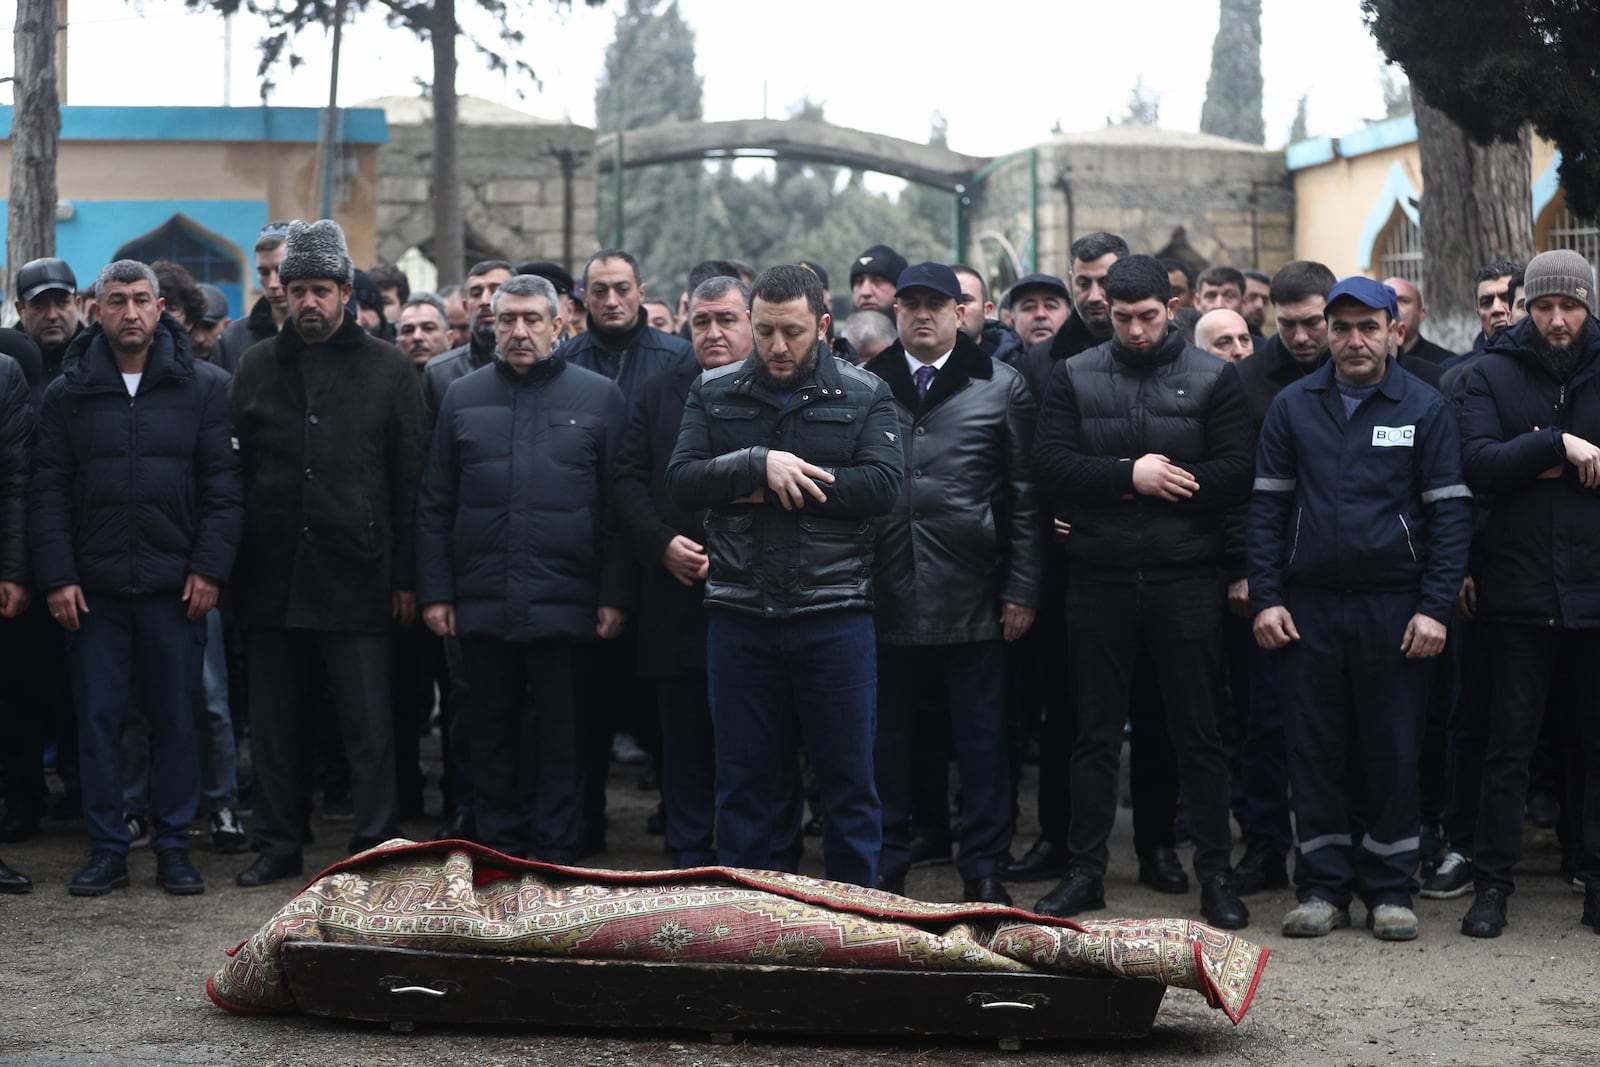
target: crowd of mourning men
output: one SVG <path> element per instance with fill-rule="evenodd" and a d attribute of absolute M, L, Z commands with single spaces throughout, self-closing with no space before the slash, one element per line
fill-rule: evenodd
<path fill-rule="evenodd" d="M 1245 928 L 1250 894 L 1294 886 L 1282 933 L 1311 938 L 1348 925 L 1357 898 L 1377 939 L 1418 937 L 1414 898 L 1473 896 L 1461 932 L 1491 938 L 1504 929 L 1525 818 L 1560 833 L 1563 879 L 1585 896 L 1580 920 L 1599 933 L 1600 755 L 1600 347 L 1593 266 L 1571 250 L 1486 266 L 1471 280 L 1483 332 L 1458 356 L 1425 339 L 1423 294 L 1405 279 L 1344 278 L 1309 260 L 1266 273 L 1151 258 L 1105 232 L 1074 241 L 1068 278 L 1026 274 L 995 305 L 980 273 L 871 246 L 849 267 L 853 313 L 836 326 L 821 264 L 700 263 L 677 303 L 647 297 L 639 263 L 619 248 L 596 252 L 577 280 L 557 263 L 483 261 L 449 291 L 415 294 L 398 270 L 356 271 L 336 223 L 268 225 L 254 247 L 261 298 L 233 323 L 221 294 L 169 263 L 112 262 L 82 297 L 67 263 L 35 259 L 17 273 L 19 331 L 0 331 L 0 697 L 0 842 L 25 840 L 44 818 L 46 745 L 66 789 L 53 815 L 84 819 L 91 851 L 67 891 L 92 896 L 129 885 L 129 850 L 149 841 L 158 885 L 178 895 L 205 891 L 188 849 L 198 819 L 216 852 L 255 852 L 236 882 L 255 887 L 300 874 L 314 792 L 326 818 L 350 820 L 350 851 L 376 847 L 423 813 L 417 737 L 438 705 L 445 765 L 443 838 L 472 839 L 509 855 L 572 864 L 605 851 L 605 773 L 623 733 L 645 737 L 662 793 L 659 825 L 672 863 L 794 870 L 813 831 L 829 877 L 903 894 L 912 867 L 955 862 L 967 901 L 1010 905 L 1009 882 L 1055 883 L 1033 908 L 1063 918 L 1103 907 L 1123 743 L 1128 740 L 1137 878 L 1165 894 L 1191 891 L 1176 847 L 1189 840 L 1202 917 L 1221 928 Z M 1013 840 L 1022 764 L 1037 759 L 1040 835 L 1023 850 Z M 241 823 L 236 743 L 249 734 L 252 832 Z M 29 878 L 0 864 L 0 891 L 27 892 Z"/>

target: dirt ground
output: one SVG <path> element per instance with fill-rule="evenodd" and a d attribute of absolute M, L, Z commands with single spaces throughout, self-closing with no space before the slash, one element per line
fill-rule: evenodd
<path fill-rule="evenodd" d="M 1532 837 L 1504 937 L 1482 942 L 1460 936 L 1457 924 L 1469 901 L 1418 901 L 1422 937 L 1410 944 L 1379 944 L 1364 930 L 1358 905 L 1353 929 L 1309 942 L 1282 939 L 1277 925 L 1293 898 L 1288 890 L 1253 896 L 1250 937 L 1274 950 L 1252 1009 L 1238 1028 L 1190 992 L 1169 991 L 1149 1037 L 1130 1042 L 1029 1044 L 1022 1052 L 1001 1052 L 988 1042 L 753 1039 L 715 1046 L 700 1034 L 469 1030 L 420 1027 L 413 1033 L 306 1018 L 247 1018 L 228 1015 L 209 1004 L 202 987 L 230 947 L 250 934 L 299 888 L 295 884 L 243 891 L 232 880 L 252 857 L 212 855 L 198 836 L 194 855 L 209 884 L 203 897 L 172 898 L 153 886 L 153 856 L 142 850 L 130 859 L 133 887 L 101 898 L 69 898 L 64 887 L 84 855 L 82 824 L 48 822 L 38 838 L 0 850 L 6 863 L 33 876 L 36 889 L 26 896 L 0 896 L 0 1065 L 226 1064 L 329 1065 L 734 1065 L 1228 1064 L 1592 1064 L 1600 1061 L 1600 938 L 1577 921 L 1583 898 L 1557 882 L 1555 842 L 1547 834 Z M 643 833 L 653 796 L 637 789 L 638 769 L 617 767 L 611 776 L 611 849 L 597 866 L 644 868 L 664 866 L 659 840 Z M 1105 916 L 1198 915 L 1198 892 L 1180 898 L 1155 894 L 1136 883 L 1127 811 L 1117 825 Z M 958 900 L 959 878 L 949 866 L 913 871 L 907 891 L 929 900 Z M 339 858 L 349 825 L 313 821 L 318 844 L 307 853 L 307 873 Z M 1010 887 L 1021 906 L 1029 906 L 1050 885 L 1017 883 Z M 436 814 L 405 827 L 413 837 L 427 837 L 441 820 Z M 1038 830 L 1029 809 L 1018 834 L 1019 853 Z M 819 846 L 812 839 L 804 871 L 820 874 Z M 1032 797 L 1032 768 L 1023 796 Z"/>

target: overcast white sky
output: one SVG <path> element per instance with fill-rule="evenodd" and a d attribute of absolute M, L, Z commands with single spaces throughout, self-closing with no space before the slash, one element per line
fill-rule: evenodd
<path fill-rule="evenodd" d="M 1161 126 L 1197 130 L 1219 10 L 1214 0 L 1137 0 L 1115 3 L 1074 0 L 932 0 L 913 7 L 862 0 L 815 0 L 799 5 L 733 3 L 729 0 L 678 0 L 695 32 L 707 120 L 759 117 L 782 117 L 805 96 L 824 102 L 828 119 L 838 124 L 923 141 L 936 110 L 948 118 L 950 147 L 973 154 L 996 155 L 1043 141 L 1058 119 L 1065 130 L 1092 129 L 1123 113 L 1136 77 L 1160 97 Z M 68 41 L 68 104 L 251 105 L 260 102 L 255 73 L 260 27 L 240 16 L 233 27 L 231 76 L 227 78 L 222 18 L 185 12 L 181 0 L 71 0 Z M 1359 0 L 1263 0 L 1263 55 L 1267 144 L 1283 145 L 1300 95 L 1309 92 L 1309 132 L 1338 136 L 1381 114 L 1380 55 L 1361 22 Z M 458 89 L 540 115 L 593 125 L 595 87 L 621 2 L 559 9 L 543 0 L 527 0 L 525 59 L 539 74 L 540 84 L 490 73 L 468 47 L 461 49 Z M 431 72 L 425 44 L 372 13 L 359 17 L 345 33 L 339 103 L 417 92 L 416 79 Z M 270 104 L 320 106 L 327 102 L 330 36 L 315 30 L 301 36 L 295 50 L 307 61 L 295 74 L 281 68 Z M 460 0 L 469 28 L 492 29 L 467 0 Z M 0 57 L 0 71 L 10 73 L 10 54 Z M 10 102 L 8 85 L 0 87 L 0 102 Z"/>

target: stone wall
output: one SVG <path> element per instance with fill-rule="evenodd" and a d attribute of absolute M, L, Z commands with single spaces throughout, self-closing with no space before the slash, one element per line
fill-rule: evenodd
<path fill-rule="evenodd" d="M 1004 234 L 1019 249 L 1027 248 L 1031 235 L 1037 248 L 1037 269 L 1065 278 L 1070 269 L 1069 250 L 1072 239 L 1099 230 L 1121 234 L 1136 252 L 1178 256 L 1197 268 L 1217 263 L 1273 270 L 1293 257 L 1294 197 L 1282 153 L 1207 135 L 1133 127 L 1111 127 L 1104 130 L 1062 135 L 1038 147 L 1038 233 L 1028 234 L 1027 184 L 1029 160 L 1022 154 L 1001 165 L 978 189 L 971 217 L 974 230 L 994 230 Z"/>
<path fill-rule="evenodd" d="M 546 122 L 484 101 L 462 98 L 458 136 L 458 165 L 462 186 L 468 264 L 484 258 L 502 258 L 514 263 L 543 258 L 578 268 L 597 247 L 596 180 L 593 130 L 575 124 Z M 392 98 L 378 101 L 388 116 L 389 140 L 378 157 L 378 257 L 392 263 L 413 246 L 430 253 L 433 229 L 431 109 L 427 100 Z"/>

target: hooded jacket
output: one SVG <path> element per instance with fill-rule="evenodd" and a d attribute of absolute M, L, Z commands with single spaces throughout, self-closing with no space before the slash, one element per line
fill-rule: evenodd
<path fill-rule="evenodd" d="M 1134 581 L 1219 574 L 1228 550 L 1223 513 L 1248 498 L 1253 470 L 1254 433 L 1235 367 L 1187 343 L 1181 331 L 1170 325 L 1165 340 L 1148 353 L 1125 350 L 1115 339 L 1055 365 L 1040 414 L 1033 461 L 1040 486 L 1073 526 L 1066 544 L 1074 572 L 1107 581 Z M 1160 453 L 1191 473 L 1200 486 L 1192 497 L 1173 502 L 1133 491 L 1133 461 L 1148 453 Z"/>
<path fill-rule="evenodd" d="M 99 325 L 77 336 L 63 359 L 63 374 L 47 388 L 40 414 L 30 494 L 29 536 L 36 589 L 45 592 L 76 584 L 87 592 L 126 595 L 181 592 L 191 572 L 225 585 L 233 570 L 243 517 L 239 465 L 233 446 L 226 373 L 191 356 L 186 330 L 165 313 L 159 318 L 136 394 L 131 396 Z"/>
<path fill-rule="evenodd" d="M 1003 602 L 1037 607 L 1043 562 L 1044 532 L 1032 480 L 1030 456 L 1037 410 L 1021 374 L 988 356 L 965 333 L 958 333 L 954 349 L 920 400 L 901 343 L 896 342 L 865 366 L 887 382 L 895 401 L 906 473 L 894 510 L 879 523 L 875 557 L 876 622 L 879 638 L 887 644 L 932 645 L 992 640 L 1000 636 L 999 618 Z"/>
<path fill-rule="evenodd" d="M 1579 629 L 1600 627 L 1600 490 L 1582 487 L 1575 467 L 1567 461 L 1561 434 L 1570 433 L 1592 443 L 1600 443 L 1600 331 L 1591 315 L 1581 357 L 1569 381 L 1562 383 L 1540 363 L 1533 349 L 1537 336 L 1532 318 L 1497 333 L 1467 382 L 1462 414 L 1463 465 L 1467 482 L 1488 512 L 1476 544 L 1474 569 L 1480 619 Z"/>
<path fill-rule="evenodd" d="M 235 589 L 237 614 L 244 624 L 352 633 L 387 633 L 392 627 L 392 593 L 414 590 L 415 508 L 424 441 L 419 390 L 412 360 L 393 345 L 369 336 L 348 313 L 329 340 L 308 344 L 290 319 L 279 334 L 245 352 L 230 386 L 245 482 L 246 522 Z"/>

